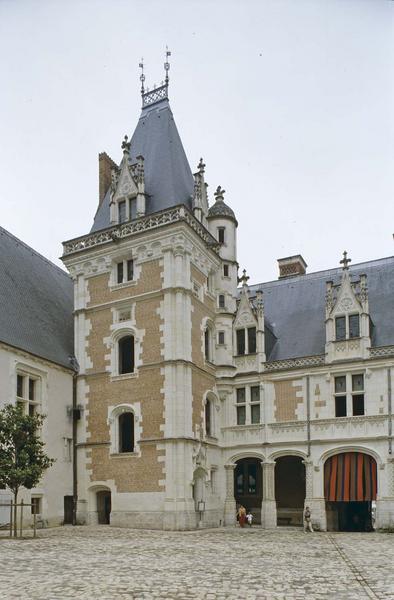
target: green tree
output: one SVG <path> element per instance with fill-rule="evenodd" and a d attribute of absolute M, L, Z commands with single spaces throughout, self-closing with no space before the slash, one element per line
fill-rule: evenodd
<path fill-rule="evenodd" d="M 46 416 L 38 414 L 31 416 L 24 414 L 23 409 L 20 405 L 14 406 L 10 404 L 0 410 L 0 486 L 7 486 L 14 494 L 14 534 L 16 538 L 17 532 L 16 508 L 18 493 L 21 487 L 30 489 L 38 484 L 44 472 L 53 464 L 54 460 L 48 457 L 44 451 L 44 443 L 39 436 L 39 431 Z"/>

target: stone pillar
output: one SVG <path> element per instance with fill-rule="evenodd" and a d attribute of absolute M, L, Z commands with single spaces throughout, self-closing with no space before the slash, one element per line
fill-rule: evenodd
<path fill-rule="evenodd" d="M 376 511 L 375 528 L 381 530 L 394 529 L 394 458 L 389 457 L 386 464 L 378 465 L 378 490 L 376 504 Z M 385 476 L 385 487 L 382 480 Z M 386 495 L 384 492 L 386 489 Z"/>
<path fill-rule="evenodd" d="M 302 462 L 305 466 L 306 486 L 306 493 L 304 507 L 308 506 L 310 509 L 312 517 L 312 524 L 314 529 L 324 531 L 327 529 L 326 515 L 325 498 L 318 495 L 318 488 L 320 489 L 320 485 L 318 486 L 316 480 L 314 484 L 314 477 L 322 477 L 319 467 L 314 467 L 312 460 L 306 460 Z"/>
<path fill-rule="evenodd" d="M 224 510 L 224 526 L 232 525 L 236 525 L 236 504 L 234 496 L 234 471 L 237 465 L 233 464 L 228 464 L 230 465 L 225 465 L 226 481 L 226 496 Z"/>
<path fill-rule="evenodd" d="M 277 516 L 275 496 L 275 479 L 274 475 L 275 471 L 275 461 L 261 462 L 262 469 L 263 489 L 263 497 L 261 509 L 261 522 L 262 528 L 267 529 L 277 528 Z"/>

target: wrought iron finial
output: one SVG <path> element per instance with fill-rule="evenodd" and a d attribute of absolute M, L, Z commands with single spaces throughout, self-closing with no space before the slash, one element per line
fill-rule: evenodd
<path fill-rule="evenodd" d="M 130 151 L 131 142 L 129 140 L 128 142 L 128 137 L 129 136 L 125 135 L 121 147 L 124 153 L 129 153 Z"/>
<path fill-rule="evenodd" d="M 169 81 L 169 74 L 170 64 L 168 60 L 171 55 L 171 51 L 168 50 L 168 46 L 166 46 L 165 61 L 164 65 L 165 73 L 165 85 L 167 85 L 168 87 Z"/>
<path fill-rule="evenodd" d="M 247 276 L 246 271 L 246 269 L 243 269 L 243 273 L 241 277 L 238 278 L 238 281 L 240 284 L 241 282 L 243 287 L 247 287 L 248 284 L 247 283 L 249 279 L 249 276 Z"/>
<path fill-rule="evenodd" d="M 223 195 L 225 194 L 225 190 L 220 187 L 222 186 L 219 185 L 216 190 L 214 194 L 216 201 L 222 201 L 224 200 Z"/>
<path fill-rule="evenodd" d="M 143 58 L 141 58 L 141 62 L 139 63 L 139 67 L 141 70 L 140 80 L 141 82 L 141 94 L 143 95 L 145 91 L 144 86 L 145 78 L 144 71 L 144 67 Z"/>
<path fill-rule="evenodd" d="M 348 270 L 349 266 L 348 266 L 351 261 L 351 259 L 349 258 L 347 258 L 347 251 L 344 251 L 343 254 L 343 258 L 340 262 L 343 266 L 343 270 Z"/>
<path fill-rule="evenodd" d="M 198 166 L 198 170 L 200 174 L 203 174 L 205 171 L 205 165 L 202 158 L 201 157 Z"/>

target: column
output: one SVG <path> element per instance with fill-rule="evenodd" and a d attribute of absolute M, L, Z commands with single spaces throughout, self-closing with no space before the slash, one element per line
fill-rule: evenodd
<path fill-rule="evenodd" d="M 308 506 L 311 512 L 313 529 L 324 531 L 327 529 L 327 525 L 325 501 L 324 495 L 319 495 L 319 491 L 322 486 L 322 482 L 313 479 L 317 478 L 321 478 L 323 475 L 319 467 L 314 467 L 312 460 L 307 459 L 302 462 L 305 466 L 306 486 L 306 493 L 304 507 Z"/>
<path fill-rule="evenodd" d="M 267 529 L 277 528 L 277 516 L 275 496 L 275 461 L 266 461 L 261 463 L 262 468 L 263 490 L 263 497 L 261 509 L 261 522 L 262 528 Z"/>
<path fill-rule="evenodd" d="M 377 465 L 377 490 L 376 511 L 375 528 L 379 530 L 392 530 L 394 527 L 394 458 L 389 457 L 386 464 Z"/>
<path fill-rule="evenodd" d="M 236 525 L 236 504 L 234 496 L 234 471 L 237 465 L 233 464 L 228 464 L 230 465 L 225 465 L 226 481 L 226 496 L 224 510 L 224 526 L 232 525 Z"/>

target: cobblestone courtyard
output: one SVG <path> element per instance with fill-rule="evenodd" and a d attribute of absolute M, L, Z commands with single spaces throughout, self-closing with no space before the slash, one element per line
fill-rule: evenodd
<path fill-rule="evenodd" d="M 57 599 L 76 598 L 110 600 L 115 598 L 238 599 L 335 599 L 394 598 L 394 534 L 304 534 L 301 530 L 284 529 L 266 531 L 256 528 L 242 530 L 230 529 L 177 533 L 119 529 L 102 527 L 69 527 L 39 531 L 37 539 L 17 541 L 0 538 L 0 598 L 37 599 Z"/>

